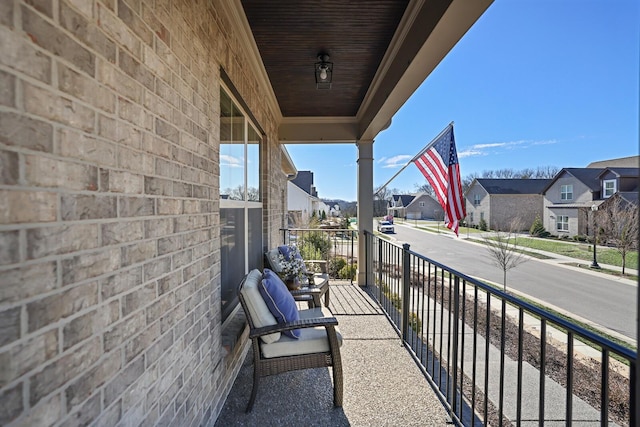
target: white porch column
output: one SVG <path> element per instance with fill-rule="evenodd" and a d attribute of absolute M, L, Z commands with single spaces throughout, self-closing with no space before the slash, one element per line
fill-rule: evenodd
<path fill-rule="evenodd" d="M 365 141 L 360 140 L 356 143 L 358 150 L 358 180 L 357 185 L 358 191 L 357 196 L 358 250 L 358 285 L 363 286 L 369 283 L 373 283 L 373 275 L 370 269 L 366 268 L 365 262 L 366 246 L 364 231 L 373 232 L 373 140 Z M 369 270 L 369 278 L 366 277 L 366 270 Z"/>

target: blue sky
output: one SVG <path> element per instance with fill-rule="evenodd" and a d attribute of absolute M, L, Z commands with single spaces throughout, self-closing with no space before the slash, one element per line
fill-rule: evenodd
<path fill-rule="evenodd" d="M 583 167 L 593 161 L 639 154 L 640 2 L 635 0 L 497 0 L 493 4 L 395 115 L 391 127 L 376 136 L 374 147 L 374 187 L 384 184 L 448 124 L 453 121 L 462 177 L 486 170 L 536 168 L 540 166 Z M 357 148 L 351 144 L 329 145 L 286 145 L 298 170 L 312 170 L 319 197 L 357 200 Z M 407 193 L 426 182 L 415 165 L 411 165 L 388 185 Z"/>

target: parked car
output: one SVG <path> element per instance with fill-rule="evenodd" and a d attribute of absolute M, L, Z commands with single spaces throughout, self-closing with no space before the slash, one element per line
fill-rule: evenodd
<path fill-rule="evenodd" d="M 394 228 L 393 224 L 389 221 L 383 220 L 384 221 L 379 221 L 378 224 L 377 228 L 379 232 L 386 233 L 394 233 Z"/>

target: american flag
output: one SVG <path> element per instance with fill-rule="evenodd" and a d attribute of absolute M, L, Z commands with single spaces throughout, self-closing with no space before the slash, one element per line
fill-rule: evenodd
<path fill-rule="evenodd" d="M 458 159 L 456 150 L 452 124 L 450 124 L 435 141 L 430 144 L 419 154 L 415 158 L 414 162 L 435 191 L 438 200 L 444 211 L 446 225 L 458 235 L 459 220 L 466 216 L 466 212 L 461 183 Z"/>

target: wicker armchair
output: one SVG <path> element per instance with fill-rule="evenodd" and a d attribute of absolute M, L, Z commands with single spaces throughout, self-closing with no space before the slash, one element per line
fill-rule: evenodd
<path fill-rule="evenodd" d="M 312 285 L 310 289 L 304 289 L 300 291 L 291 291 L 296 300 L 303 300 L 306 298 L 312 298 L 312 303 L 316 306 L 320 306 L 320 298 L 324 295 L 324 303 L 325 307 L 329 307 L 330 298 L 329 285 L 329 276 L 327 270 L 327 262 L 324 260 L 304 260 L 305 264 L 308 265 L 307 275 L 310 283 Z M 265 258 L 270 269 L 279 274 L 283 271 L 280 265 L 280 252 L 278 248 L 274 248 L 265 253 Z M 315 272 L 316 268 L 321 271 Z M 304 296 L 305 294 L 311 296 Z"/>
<path fill-rule="evenodd" d="M 245 412 L 251 412 L 256 397 L 260 378 L 285 372 L 310 368 L 333 367 L 333 395 L 335 407 L 341 407 L 343 398 L 343 379 L 340 349 L 342 337 L 337 327 L 337 319 L 326 309 L 321 307 L 303 310 L 299 310 L 300 320 L 278 324 L 257 289 L 262 279 L 261 271 L 255 269 L 244 278 L 238 289 L 239 300 L 246 315 L 250 329 L 249 336 L 252 342 L 254 369 L 252 393 Z M 299 339 L 290 338 L 280 333 L 294 329 L 301 330 Z"/>

